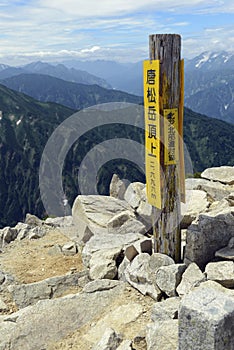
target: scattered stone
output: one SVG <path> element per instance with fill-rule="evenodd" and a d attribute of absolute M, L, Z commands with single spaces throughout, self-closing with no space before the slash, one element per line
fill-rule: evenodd
<path fill-rule="evenodd" d="M 28 234 L 32 227 L 29 225 L 28 224 L 19 222 L 14 228 L 15 229 L 18 231 L 17 238 L 17 240 L 21 240 L 26 238 L 28 235 Z"/>
<path fill-rule="evenodd" d="M 227 197 L 227 201 L 228 201 L 230 206 L 234 206 L 234 192 L 230 193 Z"/>
<path fill-rule="evenodd" d="M 118 350 L 132 350 L 132 348 L 131 344 L 132 344 L 131 340 L 124 340 L 117 349 Z"/>
<path fill-rule="evenodd" d="M 18 232 L 15 228 L 7 227 L 6 227 L 0 230 L 0 247 L 4 247 L 7 243 L 8 244 L 13 241 L 17 238 Z"/>
<path fill-rule="evenodd" d="M 233 349 L 234 327 L 233 329 L 234 319 L 234 294 L 229 293 L 229 290 L 218 285 L 216 282 L 209 281 L 203 283 L 188 294 L 183 297 L 180 305 L 179 312 L 179 350 L 197 349 L 216 350 Z"/>
<path fill-rule="evenodd" d="M 89 275 L 92 280 L 99 279 L 113 279 L 116 277 L 117 273 L 117 269 L 116 262 L 117 258 L 121 255 L 122 249 L 118 248 L 114 248 L 116 249 L 108 249 L 104 250 L 104 249 L 96 252 L 92 254 L 89 264 L 90 269 L 89 271 Z"/>
<path fill-rule="evenodd" d="M 178 311 L 181 298 L 177 297 L 172 297 L 159 302 L 155 303 L 152 309 L 151 318 L 152 321 L 155 322 L 163 321 L 171 319 L 178 319 Z"/>
<path fill-rule="evenodd" d="M 181 282 L 176 289 L 177 292 L 180 297 L 181 297 L 188 293 L 193 287 L 197 286 L 202 282 L 206 281 L 206 277 L 195 263 L 191 263 L 187 268 L 184 273 L 183 273 Z"/>
<path fill-rule="evenodd" d="M 234 218 L 232 209 L 223 202 L 223 206 L 221 209 L 222 201 L 220 201 L 218 206 L 208 213 L 204 214 L 200 214 L 198 219 L 188 228 L 187 232 L 185 252 L 185 256 L 184 260 L 186 264 L 193 262 L 195 262 L 202 270 L 208 262 L 214 260 L 215 252 L 220 249 L 225 247 L 233 236 L 234 228 Z"/>
<path fill-rule="evenodd" d="M 109 233 L 113 233 L 124 234 L 133 232 L 137 233 L 144 234 L 148 231 L 147 230 L 144 224 L 138 220 L 129 212 L 123 212 L 113 217 L 107 224 L 107 228 Z"/>
<path fill-rule="evenodd" d="M 30 230 L 29 235 L 28 233 L 28 238 L 31 239 L 39 239 L 46 235 L 46 229 L 42 227 L 38 226 Z"/>
<path fill-rule="evenodd" d="M 139 253 L 135 247 L 134 245 L 132 245 L 128 246 L 125 250 L 125 255 L 127 259 L 131 262 Z"/>
<path fill-rule="evenodd" d="M 127 257 L 124 257 L 123 261 L 121 263 L 118 268 L 118 279 L 122 281 L 127 282 L 126 278 L 125 273 L 126 268 L 130 265 L 130 262 Z"/>
<path fill-rule="evenodd" d="M 205 191 L 199 190 L 186 190 L 186 203 L 181 203 L 181 219 L 182 217 L 181 226 L 183 228 L 187 228 L 195 219 L 199 214 L 206 211 L 210 204 L 207 198 L 207 194 Z"/>
<path fill-rule="evenodd" d="M 116 280 L 105 279 L 101 279 L 103 280 L 97 280 L 89 282 L 83 289 L 84 292 L 87 293 L 93 293 L 99 291 L 107 290 L 112 289 L 119 285 L 120 284 L 124 283 Z"/>
<path fill-rule="evenodd" d="M 138 208 L 141 200 L 142 198 L 142 190 L 144 189 L 145 185 L 142 183 L 138 182 L 134 182 L 129 185 L 125 193 L 124 198 L 127 203 L 134 209 Z"/>
<path fill-rule="evenodd" d="M 68 242 L 62 246 L 62 251 L 64 255 L 68 255 L 68 256 L 77 254 L 78 251 L 77 246 L 75 242 L 71 241 L 72 242 Z"/>
<path fill-rule="evenodd" d="M 101 339 L 92 349 L 93 350 L 116 350 L 121 342 L 122 341 L 122 337 L 121 335 L 116 333 L 112 328 L 107 328 L 104 333 L 103 337 Z"/>
<path fill-rule="evenodd" d="M 42 220 L 40 220 L 37 216 L 27 213 L 26 216 L 25 220 L 25 224 L 29 225 L 31 228 L 34 227 L 41 226 L 42 224 Z"/>
<path fill-rule="evenodd" d="M 177 350 L 178 348 L 178 320 L 176 320 L 170 319 L 172 320 L 168 320 L 156 323 L 152 323 L 147 326 L 146 337 L 147 346 L 147 350 Z M 187 348 L 187 350 L 190 349 L 196 349 L 194 348 Z"/>
<path fill-rule="evenodd" d="M 54 227 L 68 227 L 73 225 L 73 220 L 72 216 L 66 216 L 62 217 L 50 218 L 50 217 L 45 220 L 45 224 Z"/>
<path fill-rule="evenodd" d="M 207 279 L 210 280 L 215 281 L 227 288 L 233 288 L 234 286 L 234 262 L 230 261 L 222 261 L 218 262 L 212 262 L 207 264 L 205 270 L 206 275 L 207 273 Z"/>
<path fill-rule="evenodd" d="M 218 181 L 225 184 L 233 185 L 234 183 L 234 167 L 228 166 L 220 166 L 222 167 L 217 167 L 209 168 L 204 171 L 201 173 L 201 177 L 209 180 Z"/>
<path fill-rule="evenodd" d="M 231 260 L 234 261 L 234 248 L 229 248 L 228 246 L 226 247 L 225 247 L 215 252 L 215 257 L 227 260 Z"/>
<path fill-rule="evenodd" d="M 110 183 L 110 196 L 116 198 L 123 200 L 127 185 L 125 181 L 121 180 L 118 176 L 119 175 L 113 174 L 113 176 Z"/>
<path fill-rule="evenodd" d="M 156 273 L 156 283 L 162 292 L 166 293 L 167 296 L 172 297 L 177 295 L 176 290 L 177 287 L 181 281 L 182 275 L 186 269 L 186 265 L 184 264 L 171 264 L 173 265 L 163 266 L 158 269 Z"/>
<path fill-rule="evenodd" d="M 161 292 L 155 283 L 154 272 L 150 269 L 149 265 L 150 255 L 146 253 L 142 253 L 137 255 L 133 261 L 127 267 L 124 272 L 125 280 L 136 289 L 140 291 L 143 295 L 147 295 L 151 296 L 155 300 L 159 300 L 161 296 Z"/>
<path fill-rule="evenodd" d="M 163 266 L 167 266 L 170 265 L 175 264 L 174 260 L 172 258 L 165 254 L 159 253 L 153 253 L 150 258 L 149 261 L 149 265 L 150 269 L 156 273 L 159 268 Z"/>

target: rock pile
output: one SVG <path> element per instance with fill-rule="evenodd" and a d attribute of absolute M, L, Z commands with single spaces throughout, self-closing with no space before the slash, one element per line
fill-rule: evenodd
<path fill-rule="evenodd" d="M 0 230 L 0 350 L 37 349 L 132 350 L 193 350 L 234 350 L 234 342 L 234 180 L 233 167 L 210 168 L 202 173 L 202 179 L 186 179 L 187 205 L 182 207 L 182 224 L 185 236 L 183 261 L 177 263 L 170 257 L 164 254 L 154 252 L 151 231 L 151 221 L 152 207 L 147 203 L 145 185 L 141 183 L 133 183 L 128 186 L 115 175 L 111 183 L 110 192 L 111 196 L 78 196 L 73 204 L 72 217 L 50 218 L 44 221 L 28 214 L 24 223 L 18 223 L 14 228 L 8 227 Z M 42 240 L 54 230 L 58 230 L 67 238 L 63 245 L 52 245 L 50 254 L 58 254 L 71 259 L 79 254 L 82 258 L 83 270 L 78 272 L 75 265 L 64 275 L 50 277 L 30 283 L 23 283 L 13 274 L 8 271 L 1 258 L 7 255 L 13 244 L 18 245 Z M 79 288 L 79 292 L 71 292 L 72 288 Z"/>

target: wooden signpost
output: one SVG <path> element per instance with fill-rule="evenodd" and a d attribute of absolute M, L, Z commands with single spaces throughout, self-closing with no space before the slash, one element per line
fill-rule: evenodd
<path fill-rule="evenodd" d="M 144 97 L 145 119 L 145 146 L 147 195 L 148 201 L 154 207 L 153 226 L 155 241 L 155 251 L 167 254 L 179 262 L 181 258 L 180 204 L 180 202 L 185 200 L 184 175 L 183 148 L 183 98 L 184 94 L 183 61 L 181 61 L 181 39 L 179 35 L 173 34 L 157 34 L 149 36 L 149 61 L 144 61 Z M 161 213 L 157 219 L 156 215 L 160 209 Z"/>

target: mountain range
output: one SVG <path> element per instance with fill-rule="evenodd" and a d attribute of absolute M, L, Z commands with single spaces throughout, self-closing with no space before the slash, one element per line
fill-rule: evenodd
<path fill-rule="evenodd" d="M 54 103 L 44 103 L 36 100 L 26 95 L 12 90 L 0 84 L 0 169 L 0 209 L 1 213 L 0 226 L 12 225 L 24 218 L 27 212 L 33 213 L 40 217 L 47 216 L 40 198 L 38 178 L 38 171 L 42 153 L 48 139 L 57 126 L 68 117 L 74 113 L 73 109 Z M 201 171 L 209 166 L 232 165 L 234 161 L 233 149 L 234 139 L 234 125 L 198 114 L 186 108 L 184 126 L 184 138 L 193 162 L 194 171 Z M 114 124 L 106 127 L 100 127 L 89 132 L 76 142 L 70 150 L 67 156 L 63 172 L 64 184 L 70 205 L 79 192 L 77 181 L 77 170 L 81 161 L 88 151 L 98 144 L 107 139 L 118 137 L 133 139 L 138 142 L 144 143 L 144 130 L 133 130 L 133 127 Z M 112 173 L 118 173 L 120 177 L 126 178 L 130 181 L 144 181 L 144 176 L 137 168 L 123 160 L 119 160 L 106 165 L 100 172 L 98 188 L 101 194 L 107 194 Z M 112 90 L 113 96 L 113 102 L 125 99 L 126 103 L 131 101 L 132 96 L 124 93 L 120 96 L 118 91 Z M 106 89 L 96 86 L 96 94 L 99 94 L 98 102 L 106 101 Z M 83 95 L 78 110 L 92 103 L 88 92 Z"/>

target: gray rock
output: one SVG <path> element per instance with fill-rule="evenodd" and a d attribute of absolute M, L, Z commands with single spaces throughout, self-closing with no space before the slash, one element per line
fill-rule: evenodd
<path fill-rule="evenodd" d="M 0 324 L 0 349 L 7 349 L 11 350 L 15 349 L 36 350 L 48 347 L 49 343 L 54 343 L 59 341 L 65 337 L 70 333 L 78 330 L 79 328 L 88 323 L 105 311 L 107 307 L 113 303 L 123 292 L 125 287 L 121 284 L 115 288 L 95 293 L 80 293 L 50 300 L 46 300 L 40 301 L 36 304 L 25 308 L 5 318 Z"/>
<path fill-rule="evenodd" d="M 199 214 L 206 211 L 210 204 L 207 198 L 207 194 L 205 191 L 199 190 L 187 190 L 186 193 L 186 203 L 181 203 L 181 227 L 183 228 L 187 228 L 195 219 Z"/>
<path fill-rule="evenodd" d="M 82 252 L 82 256 L 83 264 L 87 267 L 89 267 L 89 262 L 94 252 L 105 249 L 111 249 L 118 248 L 123 251 L 126 247 L 135 242 L 141 239 L 142 239 L 142 235 L 133 233 L 125 234 L 124 235 L 120 234 L 106 234 L 101 233 L 98 235 L 96 235 L 90 238 L 90 240 L 86 243 Z"/>
<path fill-rule="evenodd" d="M 142 196 L 142 190 L 144 189 L 145 185 L 142 183 L 138 182 L 134 182 L 129 185 L 125 193 L 124 198 L 127 203 L 134 209 L 135 209 L 139 207 L 143 194 Z"/>
<path fill-rule="evenodd" d="M 164 292 L 167 296 L 171 297 L 176 296 L 176 289 L 179 284 L 181 281 L 182 275 L 186 269 L 186 265 L 184 264 L 171 264 L 173 265 L 163 266 L 158 269 L 156 273 L 156 283 L 160 290 Z"/>
<path fill-rule="evenodd" d="M 228 248 L 233 249 L 234 247 L 234 237 L 232 237 L 229 242 L 228 244 Z"/>
<path fill-rule="evenodd" d="M 118 268 L 118 279 L 122 281 L 127 282 L 126 279 L 125 272 L 126 268 L 130 265 L 130 262 L 127 257 L 124 257 L 123 261 L 120 264 Z"/>
<path fill-rule="evenodd" d="M 234 206 L 234 192 L 230 193 L 227 197 L 228 198 L 226 198 L 229 203 L 230 206 Z M 232 187 L 234 187 L 233 185 Z"/>
<path fill-rule="evenodd" d="M 149 263 L 150 255 L 146 253 L 142 253 L 137 255 L 133 261 L 127 267 L 124 272 L 125 280 L 136 289 L 140 291 L 143 295 L 147 295 L 151 296 L 155 300 L 159 300 L 161 296 L 161 292 L 155 283 L 154 278 L 154 271 L 150 270 Z"/>
<path fill-rule="evenodd" d="M 183 273 L 181 282 L 176 289 L 177 292 L 181 297 L 188 293 L 194 286 L 197 286 L 202 282 L 206 281 L 206 277 L 195 263 L 191 263 L 187 268 L 184 273 Z"/>
<path fill-rule="evenodd" d="M 29 225 L 28 224 L 19 222 L 14 228 L 15 229 L 18 231 L 17 238 L 17 240 L 21 240 L 26 238 L 27 237 L 29 232 L 32 227 Z"/>
<path fill-rule="evenodd" d="M 62 253 L 65 255 L 73 255 L 77 254 L 78 251 L 76 243 L 72 241 L 68 242 L 62 246 Z"/>
<path fill-rule="evenodd" d="M 16 229 L 10 227 L 6 227 L 0 230 L 0 247 L 3 247 L 13 241 L 17 238 L 18 232 Z"/>
<path fill-rule="evenodd" d="M 156 273 L 159 268 L 163 266 L 167 266 L 170 265 L 175 264 L 174 260 L 172 258 L 165 254 L 159 253 L 153 253 L 150 258 L 149 261 L 149 265 L 150 269 Z"/>
<path fill-rule="evenodd" d="M 147 350 L 177 350 L 178 348 L 178 320 L 176 320 L 170 319 L 172 320 L 168 320 L 157 323 L 152 323 L 147 326 L 146 337 L 147 346 Z M 194 349 L 192 348 L 187 348 L 187 350 L 190 349 Z"/>
<path fill-rule="evenodd" d="M 208 262 L 214 259 L 215 253 L 218 250 L 225 247 L 234 234 L 234 218 L 231 207 L 225 205 L 225 199 L 223 203 L 222 200 L 217 207 L 215 206 L 211 212 L 204 214 L 200 214 L 198 220 L 189 227 L 187 231 L 187 235 L 186 239 L 187 243 L 185 249 L 185 263 L 188 264 L 191 262 L 195 262 L 199 267 L 203 269 Z"/>
<path fill-rule="evenodd" d="M 29 225 L 32 229 L 32 227 L 41 226 L 42 224 L 42 220 L 40 220 L 37 216 L 27 213 L 26 216 L 25 220 L 25 224 Z"/>
<path fill-rule="evenodd" d="M 112 328 L 107 328 L 103 336 L 98 343 L 91 349 L 94 350 L 116 350 L 120 344 L 122 340 L 122 336 L 121 335 L 116 333 Z"/>
<path fill-rule="evenodd" d="M 138 233 L 145 234 L 147 231 L 146 227 L 143 223 L 136 219 L 132 212 L 127 211 L 116 215 L 107 223 L 107 228 L 109 233 L 116 233 L 120 234 L 133 233 Z"/>
<path fill-rule="evenodd" d="M 233 349 L 234 327 L 233 329 L 234 319 L 234 294 L 227 293 L 228 290 L 220 286 L 215 282 L 208 281 L 203 283 L 188 294 L 182 298 L 181 304 L 179 310 L 179 350 L 186 350 L 190 349 L 197 350 L 203 349 L 210 350 L 216 350 Z"/>
<path fill-rule="evenodd" d="M 104 279 L 100 280 L 97 280 L 89 282 L 83 289 L 84 292 L 87 293 L 93 293 L 99 291 L 109 290 L 114 288 L 121 284 L 122 284 L 122 282 L 115 280 Z"/>
<path fill-rule="evenodd" d="M 84 237 L 87 227 L 95 234 L 104 233 L 108 233 L 107 225 L 110 220 L 116 215 L 127 211 L 131 211 L 131 207 L 124 201 L 111 197 L 107 196 L 91 195 L 79 195 L 76 199 L 73 205 L 72 210 L 73 222 L 77 229 L 77 235 L 79 240 L 82 241 Z"/>
<path fill-rule="evenodd" d="M 222 183 L 231 185 L 234 184 L 234 167 L 228 166 L 220 166 L 222 167 L 217 167 L 209 168 L 204 171 L 201 173 L 201 177 L 209 180 L 218 181 Z"/>
<path fill-rule="evenodd" d="M 232 187 L 231 186 L 222 184 L 219 182 L 210 181 L 205 179 L 199 178 L 189 178 L 185 180 L 186 186 L 186 190 L 202 190 L 206 192 L 208 197 L 211 201 L 219 201 L 228 196 L 231 191 L 232 191 Z"/>
<path fill-rule="evenodd" d="M 115 248 L 113 249 L 104 249 L 96 252 L 92 254 L 89 264 L 90 269 L 89 271 L 89 275 L 92 280 L 99 279 L 113 279 L 116 277 L 117 273 L 117 269 L 116 262 L 117 258 L 121 255 L 122 249 L 120 248 Z"/>
<path fill-rule="evenodd" d="M 73 225 L 73 220 L 72 216 L 66 216 L 62 217 L 50 218 L 50 217 L 45 220 L 45 224 L 54 227 L 68 227 Z"/>
<path fill-rule="evenodd" d="M 142 239 L 129 246 L 125 249 L 125 255 L 128 260 L 131 261 L 140 253 L 148 253 L 150 256 L 152 253 L 152 240 L 150 239 Z"/>
<path fill-rule="evenodd" d="M 45 227 L 39 226 L 37 227 L 35 227 L 29 231 L 28 236 L 29 239 L 39 239 L 46 235 L 47 230 L 46 229 Z"/>
<path fill-rule="evenodd" d="M 135 246 L 133 245 L 128 246 L 125 250 L 125 256 L 128 260 L 129 261 L 131 262 L 139 253 Z"/>
<path fill-rule="evenodd" d="M 158 322 L 167 320 L 172 319 L 178 319 L 178 311 L 181 298 L 177 297 L 172 297 L 159 302 L 155 303 L 152 309 L 151 318 L 152 322 Z"/>
<path fill-rule="evenodd" d="M 19 308 L 23 308 L 27 306 L 32 305 L 36 303 L 40 300 L 54 298 L 60 296 L 72 287 L 78 286 L 82 286 L 82 279 L 87 275 L 87 271 L 80 272 L 74 273 L 70 275 L 58 276 L 46 279 L 45 280 L 33 283 L 16 285 L 17 284 L 11 285 L 7 288 L 12 295 L 12 297 L 16 304 Z"/>
<path fill-rule="evenodd" d="M 226 247 L 225 247 L 215 252 L 215 257 L 221 258 L 226 260 L 230 260 L 234 261 L 234 248 L 229 248 L 228 246 Z"/>
<path fill-rule="evenodd" d="M 124 199 L 124 195 L 127 187 L 127 185 L 126 181 L 121 180 L 118 176 L 119 175 L 114 174 L 111 180 L 110 185 L 110 196 L 116 198 L 123 200 Z"/>
<path fill-rule="evenodd" d="M 221 261 L 219 262 L 212 262 L 207 264 L 205 270 L 206 275 L 207 273 L 207 279 L 215 281 L 228 288 L 233 288 L 234 286 L 234 262 L 230 261 Z"/>

